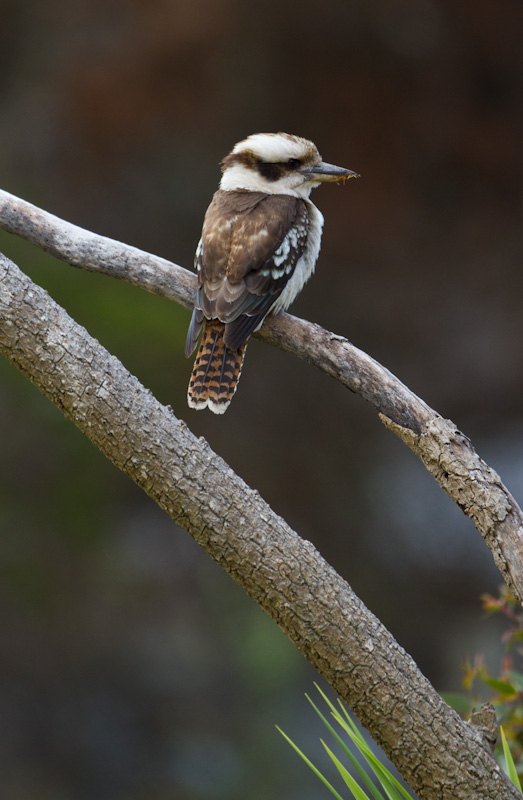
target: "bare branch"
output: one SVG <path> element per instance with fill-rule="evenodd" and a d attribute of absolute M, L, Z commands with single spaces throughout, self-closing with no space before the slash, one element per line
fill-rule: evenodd
<path fill-rule="evenodd" d="M 82 229 L 0 189 L 0 227 L 29 241 L 55 257 L 77 267 L 110 275 L 177 302 L 188 308 L 192 308 L 197 282 L 196 275 L 173 263 L 133 247 Z M 283 313 L 267 320 L 257 337 L 315 365 L 373 404 L 380 411 L 396 422 L 419 433 L 435 413 L 386 369 L 342 337 L 329 332 L 317 325 L 297 318 L 289 314 Z"/>
<path fill-rule="evenodd" d="M 188 308 L 192 307 L 196 285 L 196 276 L 179 266 L 159 257 L 109 238 L 98 235 L 63 220 L 7 192 L 0 190 L 0 227 L 29 241 L 53 256 L 70 264 L 90 271 L 99 272 L 121 279 L 154 293 L 176 301 Z"/>
<path fill-rule="evenodd" d="M 132 375 L 43 291 L 0 255 L 0 349 L 117 466 L 127 474 L 179 524 L 257 601 L 348 703 L 423 800 L 507 799 L 520 797 L 491 756 L 480 731 L 462 721 L 445 703 L 395 640 L 309 542 L 301 540 L 271 508 L 231 470 L 203 439 L 198 439 Z"/>
<path fill-rule="evenodd" d="M 445 420 L 380 364 L 342 337 L 329 332 L 317 325 L 286 314 L 281 314 L 266 321 L 258 337 L 317 366 L 371 403 L 381 415 L 381 419 L 417 454 L 441 486 L 472 520 L 490 548 L 497 566 L 512 593 L 523 605 L 523 513 L 496 473 L 481 460 L 468 440 L 451 421 Z M 92 233 L 62 220 L 0 189 L 0 228 L 21 236 L 55 256 L 75 266 L 108 274 L 174 300 L 187 307 L 191 307 L 196 286 L 196 276 L 181 267 L 135 248 Z"/>

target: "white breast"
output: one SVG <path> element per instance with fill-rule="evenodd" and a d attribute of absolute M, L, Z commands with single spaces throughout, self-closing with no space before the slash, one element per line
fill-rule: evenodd
<path fill-rule="evenodd" d="M 324 219 L 321 213 L 311 201 L 306 201 L 310 222 L 306 248 L 303 254 L 299 259 L 293 274 L 284 289 L 271 308 L 271 313 L 275 314 L 287 309 L 297 296 L 305 284 L 313 274 L 320 249 Z"/>

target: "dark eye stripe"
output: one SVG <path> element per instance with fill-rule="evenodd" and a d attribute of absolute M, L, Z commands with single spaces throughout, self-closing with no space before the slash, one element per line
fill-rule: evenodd
<path fill-rule="evenodd" d="M 259 173 L 267 180 L 273 182 L 278 180 L 291 171 L 296 171 L 302 164 L 301 160 L 292 158 L 285 162 L 266 162 L 260 159 L 257 160 L 256 167 Z"/>
<path fill-rule="evenodd" d="M 282 178 L 286 171 L 286 164 L 265 162 L 259 159 L 256 164 L 259 173 L 268 181 L 273 182 Z"/>

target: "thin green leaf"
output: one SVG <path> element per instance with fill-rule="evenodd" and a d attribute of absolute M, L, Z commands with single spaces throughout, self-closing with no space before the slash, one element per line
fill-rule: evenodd
<path fill-rule="evenodd" d="M 328 705 L 332 712 L 336 712 L 336 708 L 332 702 L 328 697 L 323 691 L 319 685 L 315 682 L 314 681 L 314 685 L 318 692 L 321 696 L 327 705 Z"/>
<path fill-rule="evenodd" d="M 369 749 L 368 760 L 370 765 L 386 792 L 390 792 L 394 793 L 394 798 L 397 796 L 402 797 L 406 800 L 414 800 L 414 798 L 390 772 L 381 762 L 377 756 Z"/>
<path fill-rule="evenodd" d="M 345 717 L 345 721 L 336 709 L 333 713 L 333 715 L 338 723 L 346 732 L 357 747 L 369 766 L 373 771 L 383 788 L 390 798 L 392 792 L 393 800 L 396 800 L 397 792 L 407 800 L 413 800 L 413 798 L 387 769 L 367 744 L 362 734 L 355 724 L 343 703 L 338 699 L 339 706 Z M 330 702 L 329 707 L 333 707 Z"/>
<path fill-rule="evenodd" d="M 284 732 L 276 725 L 277 729 L 293 748 L 296 752 L 305 762 L 316 775 L 338 800 L 343 800 L 343 799 L 329 782 L 315 766 Z"/>
<path fill-rule="evenodd" d="M 353 722 L 349 718 L 348 723 L 340 717 L 339 721 L 343 728 L 357 747 L 373 771 L 390 800 L 396 800 L 398 793 L 406 800 L 413 800 L 412 796 L 404 788 L 382 763 L 367 744 L 362 736 L 359 732 L 355 733 L 352 729 Z"/>
<path fill-rule="evenodd" d="M 340 699 L 338 699 L 338 703 L 340 708 L 344 715 L 347 722 L 351 727 L 355 734 L 362 735 L 354 722 L 347 709 Z"/>
<path fill-rule="evenodd" d="M 512 755 L 507 742 L 502 725 L 500 728 L 502 740 L 504 756 L 507 768 L 508 776 L 511 781 L 521 793 L 521 786 L 517 772 Z"/>
<path fill-rule="evenodd" d="M 516 689 L 523 692 L 523 676 L 521 673 L 510 671 L 507 673 Z"/>
<path fill-rule="evenodd" d="M 316 688 L 330 710 L 335 721 L 349 737 L 366 762 L 367 766 L 376 777 L 386 797 L 390 800 L 413 800 L 412 797 L 381 763 L 366 743 L 362 734 L 339 699 L 338 702 L 345 719 L 316 683 Z M 333 727 L 307 694 L 306 698 L 349 760 L 367 789 L 370 791 L 374 800 L 384 800 L 384 795 Z M 287 736 L 283 734 L 294 748 L 324 782 L 332 789 L 324 777 L 316 769 Z M 337 758 L 331 754 L 326 745 L 322 742 L 336 765 L 340 765 L 345 774 L 349 775 L 348 785 L 351 790 L 354 779 Z M 358 784 L 354 784 L 361 793 L 363 791 Z M 368 799 L 368 794 L 363 796 Z"/>
<path fill-rule="evenodd" d="M 375 800 L 383 800 L 383 796 L 365 770 L 336 731 L 307 694 L 305 695 L 307 699 L 333 737 L 349 760 L 362 781 L 371 793 Z M 334 717 L 338 713 L 333 705 L 326 697 L 316 684 L 316 687 L 325 700 L 327 704 L 333 711 Z"/>
<path fill-rule="evenodd" d="M 322 739 L 321 741 L 323 745 L 339 772 L 348 787 L 356 800 L 369 800 L 369 796 L 365 792 L 357 783 L 344 766 L 332 752 Z"/>
<path fill-rule="evenodd" d="M 512 695 L 516 693 L 515 687 L 507 681 L 503 681 L 492 678 L 488 678 L 483 680 L 485 684 L 504 695 Z"/>

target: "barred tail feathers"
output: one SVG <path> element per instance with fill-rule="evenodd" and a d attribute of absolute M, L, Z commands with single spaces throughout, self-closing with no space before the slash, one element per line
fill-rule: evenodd
<path fill-rule="evenodd" d="M 237 350 L 233 351 L 226 347 L 224 341 L 225 324 L 217 320 L 207 320 L 196 357 L 188 388 L 188 403 L 190 407 L 199 410 L 207 407 L 216 414 L 223 414 L 228 407 L 236 389 L 240 376 L 247 342 L 243 343 Z"/>

